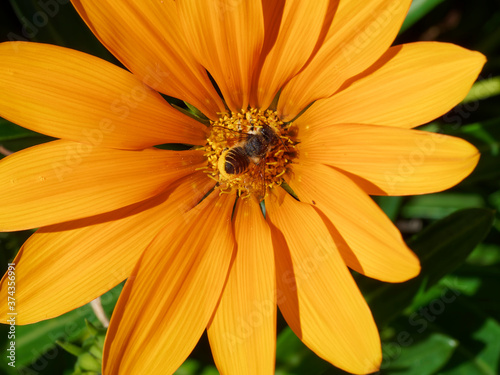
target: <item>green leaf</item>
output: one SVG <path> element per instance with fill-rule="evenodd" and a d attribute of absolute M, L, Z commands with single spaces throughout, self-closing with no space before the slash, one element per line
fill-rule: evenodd
<path fill-rule="evenodd" d="M 376 202 L 389 218 L 393 221 L 398 217 L 401 207 L 403 201 L 403 197 L 397 196 L 377 196 L 373 197 Z"/>
<path fill-rule="evenodd" d="M 39 144 L 54 140 L 54 138 L 43 135 L 24 128 L 10 122 L 0 117 L 0 144 L 1 148 L 0 159 L 5 156 L 4 153 L 9 152 L 15 152 Z"/>
<path fill-rule="evenodd" d="M 471 175 L 460 184 L 461 187 L 475 190 L 476 191 L 482 191 L 486 188 L 500 189 L 500 168 L 497 167 L 500 165 L 500 117 L 496 117 L 489 120 L 469 124 L 462 126 L 455 126 L 451 127 L 445 126 L 438 127 L 433 129 L 444 134 L 460 137 L 470 142 L 480 151 L 481 155 L 479 163 Z M 455 125 L 459 125 L 458 121 Z"/>
<path fill-rule="evenodd" d="M 445 275 L 461 265 L 478 244 L 486 237 L 493 223 L 494 216 L 494 212 L 488 209 L 476 208 L 471 208 L 456 212 L 441 220 L 431 225 L 408 244 L 419 256 L 424 272 L 419 276 L 427 279 L 428 285 L 432 285 Z"/>
<path fill-rule="evenodd" d="M 456 212 L 447 217 L 432 224 L 410 241 L 409 246 L 416 252 L 420 259 L 422 268 L 420 275 L 416 278 L 401 284 L 380 284 L 371 290 L 365 290 L 365 295 L 372 309 L 373 314 L 378 324 L 383 326 L 400 314 L 411 302 L 419 291 L 424 291 L 432 286 L 444 276 L 461 265 L 478 244 L 485 238 L 493 223 L 494 214 L 490 209 L 472 208 Z"/>
<path fill-rule="evenodd" d="M 201 122 L 208 125 L 210 124 L 210 121 L 202 112 L 192 105 L 185 101 L 184 102 L 188 109 L 195 117 L 195 119 L 196 119 Z"/>
<path fill-rule="evenodd" d="M 488 199 L 489 203 L 499 211 L 500 211 L 500 190 L 498 190 L 493 193 L 489 195 Z"/>
<path fill-rule="evenodd" d="M 33 0 L 9 0 L 12 7 L 18 19 L 22 26 L 22 35 L 13 34 L 9 35 L 11 40 L 21 40 L 40 41 L 46 38 L 56 44 L 63 45 L 63 41 L 59 35 L 58 31 L 54 27 L 54 25 L 50 22 L 53 17 L 57 16 L 61 9 L 59 4 L 57 2 L 51 6 L 49 2 L 47 9 L 42 10 Z"/>
<path fill-rule="evenodd" d="M 496 156 L 500 155 L 499 148 L 500 150 L 500 118 L 498 117 L 486 121 L 468 124 L 458 128 L 457 130 L 450 130 L 445 127 L 441 130 L 446 134 L 463 138 L 474 144 L 479 150 L 483 156 L 486 153 Z"/>
<path fill-rule="evenodd" d="M 173 102 L 169 101 L 170 105 L 174 108 L 180 112 L 201 123 L 207 126 L 211 125 L 210 124 L 210 120 L 207 118 L 200 112 L 194 107 L 185 103 L 187 105 L 188 109 L 186 109 L 178 105 Z M 165 95 L 164 98 L 166 97 Z"/>
<path fill-rule="evenodd" d="M 388 375 L 392 374 L 405 375 L 432 375 L 446 364 L 452 355 L 459 343 L 449 336 L 437 333 L 433 333 L 422 339 L 416 342 L 409 332 L 405 331 L 400 331 L 394 341 L 383 343 L 383 350 L 384 358 L 381 367 L 382 372 Z"/>
<path fill-rule="evenodd" d="M 419 196 L 415 196 L 409 199 L 402 209 L 402 216 L 406 218 L 440 219 L 460 209 L 485 206 L 484 200 L 480 194 L 464 193 L 456 193 L 444 192 Z"/>
<path fill-rule="evenodd" d="M 390 328 L 385 329 L 380 336 L 385 337 L 383 373 L 392 373 L 385 368 L 395 369 L 394 373 L 401 374 L 414 373 L 410 365 L 412 362 L 421 368 L 415 373 L 434 373 L 451 375 L 468 374 L 490 375 L 495 374 L 500 362 L 500 326 L 496 317 L 500 316 L 500 307 L 497 302 L 496 294 L 500 285 L 500 270 L 496 267 L 488 267 L 465 264 L 420 296 L 414 303 L 407 317 L 401 317 L 392 323 Z M 414 361 L 408 360 L 408 367 L 393 365 L 392 361 L 398 361 L 406 355 L 405 350 L 412 350 L 430 335 L 446 335 L 456 346 L 456 350 L 443 352 L 434 347 L 434 355 L 421 353 L 421 358 L 416 354 Z M 433 362 L 440 368 L 438 372 L 427 371 L 427 365 Z"/>
<path fill-rule="evenodd" d="M 493 77 L 479 81 L 474 84 L 469 92 L 462 102 L 463 103 L 467 103 L 480 100 L 489 98 L 500 94 L 500 77 Z"/>
<path fill-rule="evenodd" d="M 452 329 L 454 334 L 459 339 L 460 344 L 446 367 L 440 371 L 440 375 L 494 375 L 498 374 L 497 370 L 500 363 L 500 325 L 498 321 L 491 317 L 487 316 L 475 306 L 473 300 L 462 298 L 455 304 L 449 306 L 449 314 L 440 323 L 448 330 Z"/>
<path fill-rule="evenodd" d="M 477 262 L 478 257 L 484 257 L 484 253 L 494 250 L 495 245 L 490 244 L 489 246 L 482 246 L 475 250 L 466 263 L 453 273 L 440 281 L 437 287 L 448 288 L 447 294 L 440 293 L 440 300 L 446 303 L 440 307 L 437 299 L 430 302 L 425 302 L 425 308 L 434 312 L 432 319 L 427 319 L 427 328 L 449 333 L 459 342 L 459 346 L 445 368 L 441 369 L 440 374 L 453 375 L 466 375 L 470 374 L 487 375 L 497 374 L 500 363 L 500 325 L 498 319 L 500 315 L 500 306 L 498 302 L 498 291 L 500 287 L 500 268 L 494 264 L 486 266 Z M 499 234 L 493 231 L 487 238 L 495 240 Z M 420 320 L 423 316 L 421 312 L 423 308 L 419 307 L 418 312 Z M 418 328 L 425 327 L 419 324 Z M 454 299 L 453 294 L 458 297 Z"/>
<path fill-rule="evenodd" d="M 0 142 L 4 142 L 6 141 L 26 138 L 33 137 L 39 137 L 42 135 L 39 133 L 37 133 L 17 125 L 6 120 L 0 117 Z"/>
<path fill-rule="evenodd" d="M 197 360 L 189 359 L 189 358 L 178 368 L 180 369 L 176 370 L 175 375 L 194 375 L 199 373 L 200 371 L 199 370 L 201 366 L 199 362 Z"/>
<path fill-rule="evenodd" d="M 68 342 L 64 342 L 59 340 L 55 340 L 56 344 L 63 348 L 65 351 L 77 357 L 78 356 L 86 352 L 85 351 L 82 347 L 81 347 Z"/>
<path fill-rule="evenodd" d="M 219 373 L 216 367 L 214 366 L 205 366 L 203 370 L 200 375 L 219 375 Z"/>
<path fill-rule="evenodd" d="M 95 324 L 100 325 L 91 308 L 88 304 L 81 307 L 56 318 L 29 325 L 16 326 L 16 367 L 19 368 L 26 366 L 36 361 L 39 357 L 44 357 L 45 353 L 51 353 L 47 357 L 48 360 L 55 357 L 58 352 L 64 350 L 55 344 L 56 340 L 72 341 L 80 337 L 82 333 L 87 332 L 87 327 L 85 321 L 87 319 Z M 109 316 L 110 316 L 116 302 L 123 286 L 119 285 L 105 294 L 101 298 L 104 309 Z M 0 361 L 0 370 L 9 371 L 10 367 L 6 365 L 6 361 Z M 3 352 L 6 352 L 7 343 L 2 346 Z M 18 374 L 17 370 L 14 372 L 8 372 L 8 374 Z M 46 297 L 50 299 L 49 292 Z"/>
<path fill-rule="evenodd" d="M 276 367 L 276 375 L 294 375 L 309 374 L 307 375 L 322 374 L 326 370 L 332 368 L 332 365 L 320 358 L 302 343 L 302 342 L 289 327 L 284 328 L 278 336 L 277 341 L 276 358 L 277 362 Z M 340 375 L 345 372 L 338 370 Z"/>
<path fill-rule="evenodd" d="M 500 265 L 500 245 L 494 244 L 480 244 L 469 257 L 467 260 L 467 264 L 475 265 L 480 266 L 485 266 Z"/>
<path fill-rule="evenodd" d="M 70 1 L 16 0 L 9 0 L 19 23 L 19 31 L 9 31 L 7 35 L 7 40 L 18 40 L 49 43 L 76 49 L 82 51 L 101 57 L 112 62 L 116 62 L 116 60 L 96 38 L 80 17 L 73 6 Z"/>
<path fill-rule="evenodd" d="M 401 30 L 400 28 L 400 33 L 407 29 L 423 17 L 438 5 L 445 0 L 413 0 L 409 10 L 406 18 L 402 25 Z"/>

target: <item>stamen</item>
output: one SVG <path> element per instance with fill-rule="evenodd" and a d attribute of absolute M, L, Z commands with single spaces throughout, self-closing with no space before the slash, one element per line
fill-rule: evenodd
<path fill-rule="evenodd" d="M 205 155 L 207 159 L 207 166 L 199 169 L 204 169 L 208 176 L 217 182 L 221 194 L 234 192 L 244 199 L 255 194 L 259 200 L 264 199 L 268 188 L 281 185 L 283 181 L 282 176 L 289 172 L 291 160 L 297 156 L 296 146 L 298 142 L 295 138 L 296 130 L 290 131 L 291 123 L 283 123 L 276 112 L 269 110 L 263 111 L 252 108 L 238 113 L 220 114 L 219 120 L 211 123 L 211 131 L 205 146 Z"/>

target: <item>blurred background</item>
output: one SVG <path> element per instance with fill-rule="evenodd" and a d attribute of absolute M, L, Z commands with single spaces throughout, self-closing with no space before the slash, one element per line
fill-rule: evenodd
<path fill-rule="evenodd" d="M 409 245 L 420 257 L 422 264 L 422 275 L 404 284 L 385 284 L 354 275 L 372 310 L 383 340 L 384 359 L 381 374 L 416 375 L 500 375 L 500 224 L 498 212 L 500 208 L 500 55 L 500 0 L 415 0 L 395 44 L 426 40 L 451 42 L 487 55 L 488 61 L 477 82 L 465 100 L 447 114 L 421 128 L 463 138 L 476 146 L 482 154 L 478 167 L 467 179 L 454 188 L 442 193 L 410 197 L 374 197 L 376 201 L 400 229 Z M 27 326 L 18 326 L 16 332 L 16 368 L 7 365 L 7 326 L 0 326 L 0 374 L 96 374 L 93 367 L 100 360 L 98 350 L 103 334 L 100 324 L 88 305 L 54 319 Z M 2 0 L 0 7 L 0 41 L 23 40 L 55 44 L 86 52 L 120 65 L 100 44 L 80 19 L 68 0 Z M 278 336 L 276 374 L 344 374 L 309 351 L 291 331 L 280 315 L 278 322 Z M 51 140 L 51 138 L 27 130 L 0 118 L 0 159 L 8 153 Z M 207 340 L 204 336 L 191 356 L 179 370 L 178 374 L 217 374 Z M 0 268 L 3 273 L 31 231 L 0 234 Z M 110 316 L 120 291 L 120 285 L 102 297 L 105 312 Z M 92 322 L 96 327 L 87 327 L 85 320 Z M 71 354 L 55 342 L 60 341 Z M 51 290 L 46 290 L 48 304 Z"/>

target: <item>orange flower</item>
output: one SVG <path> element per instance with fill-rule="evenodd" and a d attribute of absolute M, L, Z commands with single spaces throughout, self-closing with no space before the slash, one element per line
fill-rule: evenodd
<path fill-rule="evenodd" d="M 0 230 L 9 231 L 40 227 L 16 256 L 18 323 L 25 324 L 54 317 L 86 303 L 128 278 L 114 313 L 105 343 L 103 374 L 171 374 L 185 360 L 206 328 L 217 366 L 222 374 L 270 374 L 274 373 L 276 304 L 295 333 L 319 356 L 349 372 L 361 374 L 377 371 L 381 360 L 380 340 L 371 314 L 347 267 L 382 281 L 401 282 L 419 274 L 419 262 L 403 241 L 398 231 L 368 195 L 403 195 L 436 192 L 457 184 L 473 170 L 479 158 L 478 151 L 464 140 L 410 129 L 444 114 L 465 96 L 486 60 L 481 54 L 445 43 L 416 43 L 390 47 L 408 10 L 411 0 L 329 1 L 194 0 L 134 1 L 73 0 L 74 5 L 97 37 L 131 72 L 78 51 L 47 45 L 17 42 L 0 44 L 0 115 L 27 128 L 61 139 L 7 156 L 0 164 Z M 169 105 L 158 92 L 183 100 L 212 120 L 207 126 Z M 162 144 L 194 145 L 178 152 L 153 147 Z M 265 195 L 265 219 L 257 202 Z M 7 285 L 4 277 L 0 290 L 6 301 Z M 287 184 L 299 200 L 284 190 Z M 1 316 L 5 322 L 6 306 L 1 306 Z"/>

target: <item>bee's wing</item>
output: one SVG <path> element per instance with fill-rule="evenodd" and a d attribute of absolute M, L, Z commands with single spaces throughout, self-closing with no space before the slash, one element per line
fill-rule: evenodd
<path fill-rule="evenodd" d="M 227 144 L 227 147 L 231 147 L 235 146 L 239 144 L 243 144 L 252 134 L 249 134 L 242 131 L 230 129 L 221 126 L 214 125 L 212 126 L 220 129 L 222 134 L 223 134 L 224 140 Z"/>

